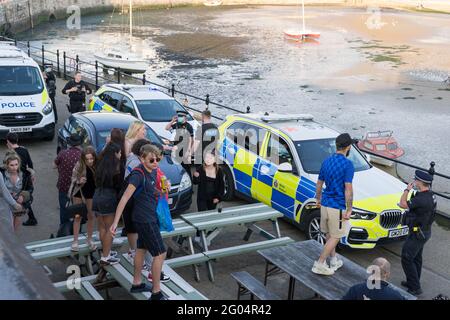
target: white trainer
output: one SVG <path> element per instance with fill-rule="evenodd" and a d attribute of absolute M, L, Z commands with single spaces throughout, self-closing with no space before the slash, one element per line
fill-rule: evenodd
<path fill-rule="evenodd" d="M 334 270 L 332 271 L 337 271 L 339 268 L 343 266 L 343 261 L 335 256 L 330 259 L 330 268 Z"/>
<path fill-rule="evenodd" d="M 312 270 L 312 272 L 316 274 L 323 275 L 332 275 L 334 274 L 334 270 L 329 267 L 326 262 L 322 263 L 320 263 L 317 261 L 315 261 Z"/>

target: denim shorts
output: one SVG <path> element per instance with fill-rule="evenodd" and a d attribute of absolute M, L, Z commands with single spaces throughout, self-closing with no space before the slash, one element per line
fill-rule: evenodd
<path fill-rule="evenodd" d="M 118 204 L 117 194 L 115 189 L 104 188 L 102 189 L 96 189 L 93 198 L 93 210 L 97 216 L 101 216 L 115 214 L 116 209 Z"/>

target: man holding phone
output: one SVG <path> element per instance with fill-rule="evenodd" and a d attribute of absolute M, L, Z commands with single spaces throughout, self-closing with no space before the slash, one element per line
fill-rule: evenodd
<path fill-rule="evenodd" d="M 402 285 L 408 288 L 408 292 L 414 295 L 420 295 L 422 292 L 420 281 L 422 266 L 422 255 L 424 246 L 431 236 L 431 226 L 434 220 L 437 204 L 436 197 L 431 190 L 431 185 L 433 178 L 429 173 L 416 169 L 415 173 L 414 182 L 409 183 L 400 200 L 399 206 L 404 209 L 408 209 L 405 213 L 405 222 L 409 228 L 409 233 L 408 237 L 404 243 L 402 250 L 401 260 L 403 269 L 406 276 L 406 281 L 402 281 Z M 413 188 L 417 193 L 408 202 L 408 195 Z"/>
<path fill-rule="evenodd" d="M 187 114 L 183 113 L 179 113 L 170 120 L 172 121 L 167 124 L 165 129 L 171 132 L 175 131 L 174 146 L 177 146 L 176 150 L 177 154 L 176 158 L 182 161 L 179 161 L 190 177 L 191 177 L 191 170 L 190 170 L 192 150 L 193 150 L 194 136 L 194 131 L 192 126 L 187 120 Z"/>
<path fill-rule="evenodd" d="M 71 113 L 75 113 L 85 111 L 86 99 L 86 95 L 92 93 L 92 91 L 89 87 L 86 82 L 82 80 L 81 72 L 75 72 L 74 79 L 69 81 L 62 90 L 62 94 L 68 94 L 70 99 L 69 110 Z"/>

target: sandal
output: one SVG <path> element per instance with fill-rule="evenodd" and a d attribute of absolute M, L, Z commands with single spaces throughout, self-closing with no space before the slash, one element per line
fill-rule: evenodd
<path fill-rule="evenodd" d="M 96 244 L 92 241 L 87 241 L 88 245 L 88 247 L 91 251 L 95 251 L 97 248 Z"/>
<path fill-rule="evenodd" d="M 78 242 L 73 242 L 71 246 L 71 251 L 74 252 L 79 252 Z"/>

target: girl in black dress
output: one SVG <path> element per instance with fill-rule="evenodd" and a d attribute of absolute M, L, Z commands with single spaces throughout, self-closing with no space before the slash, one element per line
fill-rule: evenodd
<path fill-rule="evenodd" d="M 224 178 L 222 170 L 218 165 L 214 154 L 208 152 L 205 156 L 203 165 L 193 174 L 193 183 L 198 185 L 197 201 L 198 211 L 216 210 L 217 205 L 222 199 L 224 192 Z"/>
<path fill-rule="evenodd" d="M 83 151 L 80 159 L 73 169 L 72 178 L 72 183 L 69 192 L 69 198 L 73 197 L 73 203 L 78 204 L 85 203 L 88 211 L 87 230 L 87 242 L 91 251 L 96 250 L 96 246 L 92 238 L 95 221 L 95 216 L 92 209 L 93 203 L 93 198 L 95 190 L 95 177 L 96 153 L 94 147 L 88 146 Z M 77 215 L 74 219 L 73 232 L 74 230 L 74 240 L 71 247 L 72 251 L 76 252 L 79 250 L 78 245 L 78 239 L 81 221 L 81 216 Z"/>

